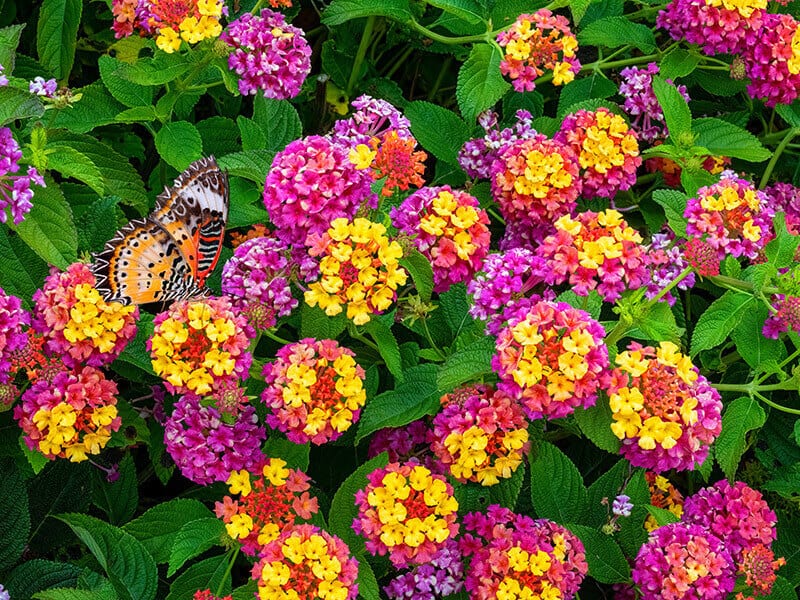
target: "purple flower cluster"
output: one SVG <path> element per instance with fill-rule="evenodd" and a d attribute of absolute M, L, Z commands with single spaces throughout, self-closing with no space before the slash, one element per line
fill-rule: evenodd
<path fill-rule="evenodd" d="M 27 328 L 30 324 L 30 314 L 21 307 L 21 300 L 15 296 L 6 294 L 4 290 L 0 287 L 0 383 L 8 383 L 10 379 L 12 354 L 26 347 L 28 342 Z"/>
<path fill-rule="evenodd" d="M 40 76 L 36 76 L 33 80 L 29 82 L 29 92 L 32 94 L 49 98 L 53 98 L 57 90 L 57 82 L 55 78 L 47 80 Z"/>
<path fill-rule="evenodd" d="M 45 188 L 45 181 L 33 166 L 28 167 L 26 175 L 15 175 L 19 170 L 18 160 L 22 157 L 22 153 L 10 130 L 6 128 L 0 128 L 0 222 L 4 224 L 7 220 L 7 209 L 10 209 L 15 224 L 21 223 L 32 207 L 33 192 L 30 187 L 32 183 Z"/>
<path fill-rule="evenodd" d="M 342 217 L 352 219 L 363 204 L 374 204 L 376 197 L 371 191 L 372 179 L 367 169 L 360 170 L 349 160 L 349 147 L 320 136 L 308 136 L 294 141 L 275 156 L 265 183 L 263 200 L 272 222 L 277 228 L 276 235 L 290 245 L 305 245 L 308 234 L 313 233 L 320 235 L 327 231 L 334 219 Z"/>
<path fill-rule="evenodd" d="M 381 429 L 375 433 L 370 442 L 368 450 L 368 457 L 373 458 L 384 452 L 388 453 L 389 462 L 416 463 L 421 464 L 434 473 L 443 474 L 446 470 L 433 453 L 430 446 L 432 438 L 432 429 L 425 420 L 420 419 L 401 427 Z"/>
<path fill-rule="evenodd" d="M 787 230 L 794 235 L 800 235 L 800 188 L 788 183 L 778 182 L 762 190 L 767 197 L 769 205 L 774 208 L 774 212 L 784 212 Z"/>
<path fill-rule="evenodd" d="M 443 549 L 436 553 L 430 561 L 411 570 L 391 580 L 383 589 L 391 600 L 411 599 L 416 600 L 434 600 L 459 593 L 463 587 L 464 575 L 463 565 L 461 560 L 462 556 L 455 541 L 450 540 Z"/>
<path fill-rule="evenodd" d="M 286 244 L 276 238 L 258 237 L 246 241 L 237 247 L 232 258 L 224 265 L 222 275 L 222 292 L 236 298 L 242 298 L 245 312 L 257 318 L 250 321 L 260 328 L 274 327 L 277 318 L 288 315 L 298 304 L 298 300 L 292 297 L 290 282 L 292 266 L 289 248 Z"/>
<path fill-rule="evenodd" d="M 175 405 L 173 413 L 167 420 L 165 427 L 165 442 L 167 451 L 185 477 L 201 485 L 227 480 L 231 472 L 243 469 L 252 470 L 262 458 L 260 446 L 266 437 L 266 430 L 258 424 L 258 418 L 252 405 L 244 406 L 233 423 L 226 423 L 217 409 L 212 406 L 204 406 L 197 395 L 187 393 Z"/>
<path fill-rule="evenodd" d="M 622 78 L 619 88 L 619 92 L 625 99 L 623 108 L 633 119 L 632 125 L 642 140 L 651 142 L 658 138 L 666 137 L 668 133 L 663 112 L 653 90 L 652 84 L 653 76 L 659 73 L 659 67 L 655 62 L 651 62 L 645 68 L 633 67 L 628 67 L 619 71 Z M 678 84 L 677 89 L 686 100 L 690 100 L 686 87 Z"/>
<path fill-rule="evenodd" d="M 349 146 L 355 146 L 359 144 L 368 144 L 373 137 L 379 137 L 387 131 L 396 131 L 399 137 L 404 139 L 412 137 L 410 130 L 410 121 L 397 109 L 387 101 L 366 95 L 362 95 L 352 102 L 354 112 L 349 118 L 338 120 L 334 125 L 332 136 L 334 140 Z"/>
<path fill-rule="evenodd" d="M 246 13 L 231 23 L 220 38 L 234 49 L 228 59 L 229 68 L 239 75 L 239 91 L 244 95 L 255 94 L 260 90 L 266 98 L 287 99 L 298 95 L 304 81 L 311 69 L 310 58 L 312 53 L 302 30 L 286 23 L 284 15 L 264 8 L 258 16 Z"/>
<path fill-rule="evenodd" d="M 482 138 L 472 139 L 466 142 L 458 154 L 458 163 L 470 178 L 490 178 L 492 163 L 498 159 L 500 153 L 506 145 L 517 140 L 528 139 L 537 135 L 536 131 L 532 126 L 532 115 L 527 111 L 519 109 L 516 113 L 516 121 L 513 126 L 499 130 L 498 127 L 497 114 L 492 111 L 485 111 L 478 117 L 478 121 L 487 134 Z"/>
<path fill-rule="evenodd" d="M 675 280 L 689 265 L 681 247 L 674 244 L 674 234 L 668 230 L 664 233 L 653 234 L 650 244 L 646 247 L 646 262 L 650 275 L 650 280 L 647 285 L 646 298 L 651 300 Z M 696 279 L 694 271 L 681 280 L 675 287 L 682 290 L 692 289 Z M 665 294 L 663 298 L 671 307 L 676 300 L 671 291 Z"/>
<path fill-rule="evenodd" d="M 9 82 L 8 78 L 7 77 L 4 72 L 5 71 L 5 67 L 1 64 L 0 65 L 0 87 L 7 86 Z M 1 586 L 0 586 L 1 589 L 3 587 Z"/>

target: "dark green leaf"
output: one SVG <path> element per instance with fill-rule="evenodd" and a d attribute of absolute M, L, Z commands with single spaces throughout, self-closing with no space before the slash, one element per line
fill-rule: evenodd
<path fill-rule="evenodd" d="M 97 200 L 81 214 L 76 223 L 79 241 L 79 249 L 86 251 L 99 252 L 107 241 L 113 236 L 117 228 L 116 218 L 118 197 L 108 196 Z"/>
<path fill-rule="evenodd" d="M 73 178 L 84 183 L 99 195 L 103 195 L 105 187 L 102 175 L 97 167 L 88 156 L 69 146 L 59 145 L 49 149 L 47 166 L 49 170 L 57 171 L 66 178 Z"/>
<path fill-rule="evenodd" d="M 39 591 L 54 587 L 66 587 L 76 585 L 81 569 L 71 564 L 63 562 L 56 562 L 40 559 L 32 559 L 23 562 L 10 573 L 4 582 L 6 589 L 15 600 L 26 600 Z"/>
<path fill-rule="evenodd" d="M 153 320 L 153 316 L 147 313 L 140 313 L 140 317 L 137 323 L 137 332 L 136 336 L 124 349 L 113 365 L 122 362 L 136 367 L 149 374 L 154 374 L 150 354 L 146 347 L 146 342 L 152 335 L 154 329 Z"/>
<path fill-rule="evenodd" d="M 777 361 L 783 356 L 784 346 L 779 340 L 767 338 L 761 334 L 764 322 L 769 315 L 767 308 L 762 305 L 758 305 L 745 312 L 740 323 L 736 326 L 731 335 L 738 352 L 751 368 L 756 369 L 763 363 L 773 360 Z"/>
<path fill-rule="evenodd" d="M 165 123 L 155 136 L 155 145 L 160 155 L 165 162 L 179 171 L 183 171 L 193 162 L 202 157 L 202 138 L 194 125 L 186 121 Z"/>
<path fill-rule="evenodd" d="M 172 81 L 189 71 L 193 66 L 182 53 L 173 53 L 157 52 L 153 58 L 140 58 L 136 61 L 131 63 L 123 63 L 118 66 L 116 72 L 119 77 L 136 84 L 147 86 L 154 86 L 163 85 Z"/>
<path fill-rule="evenodd" d="M 492 106 L 512 87 L 501 75 L 499 67 L 502 56 L 498 48 L 489 44 L 475 44 L 469 57 L 459 70 L 456 91 L 456 96 L 461 113 L 467 123 L 474 123 L 479 113 Z"/>
<path fill-rule="evenodd" d="M 680 520 L 675 514 L 668 510 L 650 505 L 647 505 L 645 508 L 650 515 L 654 517 L 658 526 L 663 526 L 672 523 L 679 522 Z"/>
<path fill-rule="evenodd" d="M 171 577 L 184 565 L 186 561 L 196 557 L 215 545 L 221 545 L 227 534 L 224 523 L 216 517 L 207 517 L 184 523 L 178 532 L 172 544 L 170 551 L 169 564 L 167 576 Z"/>
<path fill-rule="evenodd" d="M 646 314 L 643 314 L 637 319 L 635 329 L 629 330 L 628 335 L 632 337 L 652 341 L 671 341 L 676 343 L 680 341 L 683 330 L 677 326 L 674 315 L 670 307 L 666 302 L 662 301 L 650 306 Z"/>
<path fill-rule="evenodd" d="M 785 221 L 785 215 L 782 217 L 780 212 L 774 219 L 774 228 L 776 236 L 773 240 L 768 243 L 764 250 L 764 254 L 768 260 L 770 265 L 778 269 L 788 267 L 794 263 L 794 259 L 800 240 L 800 236 L 793 235 L 787 231 Z"/>
<path fill-rule="evenodd" d="M 628 582 L 630 578 L 630 567 L 620 548 L 611 536 L 606 535 L 595 529 L 579 525 L 570 525 L 569 529 L 580 538 L 584 545 L 590 576 L 600 582 L 608 584 Z"/>
<path fill-rule="evenodd" d="M 701 315 L 696 324 L 692 337 L 690 355 L 694 356 L 703 350 L 712 348 L 723 342 L 739 323 L 746 312 L 752 309 L 756 301 L 751 295 L 731 291 L 727 291 L 718 299 Z"/>
<path fill-rule="evenodd" d="M 493 338 L 486 337 L 477 340 L 465 348 L 450 355 L 440 367 L 437 379 L 439 390 L 444 392 L 449 391 L 463 384 L 475 381 L 492 372 L 491 360 L 495 353 L 495 346 Z"/>
<path fill-rule="evenodd" d="M 661 61 L 659 65 L 660 73 L 665 79 L 673 80 L 687 75 L 693 72 L 700 61 L 700 55 L 679 48 L 675 48 L 666 55 Z"/>
<path fill-rule="evenodd" d="M 549 518 L 561 524 L 580 521 L 588 507 L 587 491 L 580 473 L 574 463 L 557 447 L 547 442 L 541 441 L 530 458 L 531 498 L 537 515 L 542 518 Z"/>
<path fill-rule="evenodd" d="M 470 130 L 465 121 L 453 112 L 434 104 L 422 101 L 416 101 L 410 103 L 405 110 L 406 117 L 410 120 L 412 133 L 424 149 L 440 160 L 454 165 L 458 164 L 457 155 L 464 143 L 470 139 Z"/>
<path fill-rule="evenodd" d="M 47 264 L 38 257 L 17 235 L 5 228 L 0 228 L 0 262 L 5 266 L 0 272 L 0 285 L 6 293 L 14 295 L 22 299 L 24 305 L 30 308 L 32 295 L 42 284 L 48 273 Z"/>
<path fill-rule="evenodd" d="M 196 126 L 201 136 L 203 143 L 203 155 L 210 155 L 221 156 L 238 151 L 240 148 L 238 141 L 239 132 L 235 122 L 231 118 L 216 116 L 197 122 Z"/>
<path fill-rule="evenodd" d="M 5 74 L 9 75 L 14 72 L 16 57 L 16 52 L 22 31 L 26 25 L 24 24 L 19 24 L 0 28 L 0 64 L 3 65 Z"/>
<path fill-rule="evenodd" d="M 576 408 L 575 415 L 576 420 L 583 434 L 598 447 L 610 453 L 615 454 L 619 452 L 620 444 L 620 440 L 615 436 L 610 427 L 613 420 L 608 400 L 605 396 L 600 396 L 594 406 L 588 409 Z"/>
<path fill-rule="evenodd" d="M 263 454 L 268 457 L 276 457 L 286 461 L 288 468 L 295 468 L 303 471 L 307 471 L 309 466 L 309 461 L 310 443 L 302 444 L 298 444 L 277 436 L 271 436 L 262 447 Z"/>
<path fill-rule="evenodd" d="M 11 459 L 3 458 L 0 462 L 0 472 L 4 473 L 0 483 L 0 513 L 2 517 L 0 521 L 0 539 L 4 540 L 0 547 L 0 571 L 5 571 L 15 564 L 22 555 L 27 543 L 31 525 L 28 498 L 23 480 L 18 469 Z"/>
<path fill-rule="evenodd" d="M 266 145 L 266 137 L 260 126 L 253 120 L 240 115 L 237 118 L 236 122 L 242 142 L 242 148 L 244 151 L 264 149 Z"/>
<path fill-rule="evenodd" d="M 62 270 L 77 260 L 77 232 L 70 208 L 57 184 L 48 178 L 46 187 L 34 187 L 33 207 L 23 222 L 16 226 L 17 233 L 40 258 Z"/>
<path fill-rule="evenodd" d="M 729 480 L 734 480 L 741 457 L 747 447 L 747 433 L 763 426 L 766 420 L 766 414 L 758 401 L 748 397 L 741 397 L 728 404 L 722 417 L 722 430 L 715 446 L 715 453 L 718 463 Z"/>
<path fill-rule="evenodd" d="M 75 54 L 77 39 L 77 34 L 82 12 L 82 0 L 43 0 L 39 14 L 37 37 L 37 47 L 40 63 L 46 68 L 53 73 L 57 80 L 66 80 L 71 72 Z"/>
<path fill-rule="evenodd" d="M 669 133 L 670 137 L 673 141 L 678 140 L 682 140 L 685 135 L 692 132 L 692 122 L 691 113 L 685 99 L 676 88 L 673 84 L 667 83 L 662 77 L 653 76 L 653 90 L 661 106 Z"/>
<path fill-rule="evenodd" d="M 300 333 L 301 337 L 312 337 L 318 339 L 335 339 L 344 331 L 347 325 L 347 319 L 343 312 L 334 317 L 328 317 L 325 312 L 317 307 L 312 307 L 303 302 L 300 307 Z"/>
<path fill-rule="evenodd" d="M 41 591 L 34 595 L 34 600 L 116 600 L 117 596 L 111 582 L 106 579 L 103 585 L 93 589 L 69 588 L 58 588 Z"/>
<path fill-rule="evenodd" d="M 771 157 L 771 152 L 763 146 L 755 136 L 746 130 L 728 122 L 715 118 L 698 118 L 692 122 L 692 130 L 696 135 L 695 144 L 707 148 L 713 156 L 727 156 L 753 162 L 761 162 Z"/>
<path fill-rule="evenodd" d="M 210 589 L 215 592 L 222 582 L 222 595 L 227 595 L 231 589 L 231 579 L 227 576 L 228 558 L 225 554 L 206 559 L 191 566 L 171 583 L 169 594 L 166 596 L 166 600 L 186 600 L 192 597 L 197 590 Z"/>
<path fill-rule="evenodd" d="M 429 0 L 427 3 L 443 10 L 444 12 L 452 14 L 469 23 L 474 24 L 482 22 L 483 11 L 481 5 L 475 0 Z"/>
<path fill-rule="evenodd" d="M 369 322 L 364 325 L 364 329 L 373 339 L 377 343 L 378 351 L 391 374 L 395 377 L 396 381 L 400 381 L 404 380 L 400 351 L 397 341 L 388 325 L 381 319 L 372 317 Z"/>
<path fill-rule="evenodd" d="M 263 185 L 275 154 L 267 150 L 251 150 L 246 152 L 239 152 L 226 155 L 217 159 L 219 166 L 231 175 L 239 176 L 252 181 L 260 185 Z"/>
<path fill-rule="evenodd" d="M 433 274 L 430 262 L 428 259 L 416 250 L 412 250 L 400 259 L 400 263 L 409 273 L 420 297 L 423 302 L 429 302 L 433 291 Z"/>
<path fill-rule="evenodd" d="M 75 133 L 85 133 L 101 126 L 116 123 L 120 114 L 124 109 L 124 105 L 115 100 L 100 82 L 96 82 L 81 88 L 72 90 L 74 95 L 81 94 L 80 100 L 65 108 L 53 108 L 46 112 L 42 119 L 49 129 L 65 129 Z"/>
<path fill-rule="evenodd" d="M 93 472 L 93 488 L 92 492 L 93 504 L 105 512 L 112 524 L 120 525 L 130 520 L 137 508 L 139 499 L 137 474 L 132 456 L 129 452 L 123 457 L 118 466 L 119 477 L 113 482 L 108 481 L 104 472 L 98 469 Z"/>
<path fill-rule="evenodd" d="M 578 41 L 581 46 L 587 45 L 602 46 L 610 48 L 615 48 L 626 45 L 631 45 L 646 53 L 652 52 L 656 46 L 655 37 L 650 28 L 645 25 L 632 22 L 623 16 L 610 16 L 593 22 L 578 33 Z"/>
<path fill-rule="evenodd" d="M 375 15 L 388 17 L 404 23 L 412 18 L 408 0 L 333 0 L 323 12 L 322 21 L 325 25 L 336 26 L 353 19 Z"/>
<path fill-rule="evenodd" d="M 557 117 L 562 120 L 567 114 L 583 109 L 592 108 L 586 105 L 588 100 L 600 100 L 608 98 L 617 93 L 617 86 L 604 76 L 600 74 L 594 74 L 590 76 L 574 80 L 563 87 L 559 95 Z M 598 103 L 605 105 L 604 101 Z"/>
<path fill-rule="evenodd" d="M 686 207 L 687 199 L 686 195 L 676 190 L 659 189 L 653 192 L 653 200 L 665 209 L 664 210 L 671 228 L 677 236 L 686 238 L 686 220 L 683 215 Z"/>
<path fill-rule="evenodd" d="M 34 118 L 40 117 L 44 112 L 44 108 L 38 97 L 34 96 L 29 93 L 19 89 L 7 86 L 0 87 L 0 126 L 3 126 L 11 122 L 19 119 Z"/>
<path fill-rule="evenodd" d="M 155 88 L 151 86 L 144 86 L 133 83 L 120 76 L 116 71 L 124 63 L 110 56 L 102 56 L 97 60 L 101 77 L 104 85 L 115 99 L 128 107 L 147 107 L 152 109 Z M 154 118 L 156 113 L 152 112 Z"/>
<path fill-rule="evenodd" d="M 269 99 L 259 95 L 254 100 L 254 109 L 253 120 L 261 126 L 266 138 L 266 149 L 275 152 L 283 150 L 289 143 L 302 135 L 302 124 L 295 108 L 289 101 Z"/>

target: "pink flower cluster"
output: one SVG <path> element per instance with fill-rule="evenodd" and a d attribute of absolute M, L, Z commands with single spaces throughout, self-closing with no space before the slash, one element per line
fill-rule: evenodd
<path fill-rule="evenodd" d="M 26 347 L 28 343 L 27 327 L 30 325 L 31 315 L 22 307 L 20 298 L 8 294 L 0 287 L 0 384 L 8 383 L 12 378 L 11 365 L 15 354 Z"/>
<path fill-rule="evenodd" d="M 652 235 L 650 243 L 645 250 L 647 268 L 650 274 L 650 280 L 647 285 L 646 298 L 651 299 L 655 297 L 678 277 L 689 265 L 681 246 L 675 243 L 675 235 L 668 229 L 663 233 L 657 233 Z M 691 289 L 695 283 L 695 273 L 691 272 L 677 283 L 675 287 L 681 290 Z M 671 290 L 662 297 L 671 307 L 676 301 Z"/>
<path fill-rule="evenodd" d="M 800 46 L 797 42 L 799 22 L 792 16 L 787 14 L 768 14 L 763 17 L 762 25 L 754 39 L 750 40 L 742 50 L 742 56 L 745 66 L 745 74 L 750 80 L 747 90 L 752 97 L 763 99 L 768 107 L 773 107 L 777 104 L 791 104 L 800 95 Z"/>
<path fill-rule="evenodd" d="M 432 438 L 432 429 L 426 420 L 420 419 L 399 427 L 381 429 L 373 435 L 368 448 L 368 457 L 373 458 L 386 451 L 390 462 L 418 463 L 428 468 L 431 472 L 443 474 L 447 471 L 432 452 L 430 445 Z"/>
<path fill-rule="evenodd" d="M 410 122 L 400 111 L 387 101 L 366 95 L 362 95 L 351 103 L 355 110 L 351 116 L 346 119 L 337 120 L 334 124 L 332 135 L 332 139 L 337 142 L 354 147 L 360 144 L 367 144 L 374 138 L 383 138 L 384 134 L 394 130 L 401 139 L 411 138 Z"/>
<path fill-rule="evenodd" d="M 800 235 L 800 188 L 788 183 L 781 182 L 777 182 L 763 189 L 764 194 L 767 196 L 767 203 L 774 208 L 774 212 L 783 212 L 785 216 L 786 229 L 793 235 Z"/>
<path fill-rule="evenodd" d="M 516 112 L 514 126 L 500 130 L 497 128 L 498 122 L 498 114 L 488 109 L 479 115 L 478 122 L 485 132 L 484 137 L 468 140 L 458 153 L 458 163 L 468 176 L 474 178 L 490 178 L 492 165 L 505 145 L 518 140 L 531 138 L 538 135 L 536 131 L 532 126 L 532 116 L 528 111 L 520 110 Z"/>
<path fill-rule="evenodd" d="M 450 540 L 445 547 L 433 556 L 429 562 L 415 567 L 411 570 L 392 579 L 388 585 L 383 588 L 390 600 L 412 599 L 417 600 L 436 600 L 456 594 L 462 590 L 464 583 L 464 570 L 461 553 L 458 548 L 457 542 Z"/>
<path fill-rule="evenodd" d="M 17 174 L 20 168 L 18 162 L 22 157 L 22 153 L 9 128 L 3 127 L 0 130 L 0 223 L 6 223 L 9 210 L 15 225 L 20 224 L 32 207 L 32 200 L 34 193 L 30 186 L 34 184 L 42 187 L 46 186 L 44 179 L 33 166 L 28 167 L 26 174 Z"/>

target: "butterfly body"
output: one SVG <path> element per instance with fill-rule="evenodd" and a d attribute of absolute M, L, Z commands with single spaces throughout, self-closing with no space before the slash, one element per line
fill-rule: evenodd
<path fill-rule="evenodd" d="M 212 156 L 191 164 L 158 198 L 155 208 L 147 218 L 134 220 L 119 230 L 116 234 L 94 258 L 92 269 L 96 278 L 96 287 L 106 300 L 138 304 L 174 301 L 208 294 L 203 284 L 218 262 L 228 214 L 229 198 L 227 175 L 220 170 Z"/>

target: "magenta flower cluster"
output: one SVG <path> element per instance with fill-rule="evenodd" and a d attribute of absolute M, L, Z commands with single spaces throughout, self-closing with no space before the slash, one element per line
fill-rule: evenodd
<path fill-rule="evenodd" d="M 797 98 L 800 91 L 800 58 L 797 54 L 800 50 L 796 45 L 797 31 L 800 24 L 793 16 L 786 14 L 769 14 L 764 16 L 762 25 L 754 39 L 750 40 L 742 50 L 742 56 L 745 66 L 745 74 L 750 80 L 747 90 L 752 97 L 763 99 L 767 107 L 773 107 L 777 104 L 790 104 Z"/>
<path fill-rule="evenodd" d="M 366 95 L 362 95 L 350 103 L 355 110 L 352 115 L 346 119 L 339 119 L 334 125 L 331 139 L 349 146 L 355 146 L 359 144 L 368 144 L 373 137 L 381 137 L 386 131 L 395 131 L 400 138 L 406 139 L 411 137 L 410 122 L 400 111 L 387 101 Z"/>
<path fill-rule="evenodd" d="M 11 378 L 11 359 L 13 354 L 25 348 L 28 343 L 28 337 L 27 328 L 30 324 L 31 318 L 29 313 L 22 307 L 20 298 L 8 294 L 0 287 L 0 383 L 8 383 Z"/>
<path fill-rule="evenodd" d="M 434 473 L 443 474 L 445 469 L 432 452 L 430 445 L 432 438 L 432 428 L 425 420 L 421 419 L 396 428 L 385 428 L 376 432 L 371 438 L 368 450 L 368 457 L 373 458 L 386 451 L 390 462 L 413 463 L 421 464 Z"/>
<path fill-rule="evenodd" d="M 29 166 L 25 174 L 17 174 L 20 168 L 18 162 L 22 157 L 22 153 L 17 142 L 13 137 L 10 129 L 3 127 L 0 131 L 0 223 L 6 223 L 8 216 L 7 211 L 10 211 L 14 224 L 18 225 L 24 220 L 25 216 L 32 208 L 33 191 L 30 185 L 46 186 L 44 179 L 33 166 Z"/>
<path fill-rule="evenodd" d="M 650 276 L 645 296 L 648 300 L 654 298 L 673 282 L 689 265 L 681 246 L 675 243 L 675 235 L 668 229 L 665 233 L 657 233 L 652 235 L 650 243 L 645 249 L 646 263 Z M 688 290 L 694 286 L 696 279 L 695 273 L 691 272 L 677 283 L 675 287 L 681 290 Z M 671 306 L 675 305 L 676 299 L 671 290 L 661 297 Z"/>
<path fill-rule="evenodd" d="M 538 134 L 532 125 L 532 116 L 528 111 L 520 110 L 516 112 L 514 126 L 498 130 L 498 115 L 489 109 L 479 115 L 478 122 L 486 133 L 483 138 L 472 139 L 466 142 L 459 152 L 458 157 L 459 164 L 469 177 L 488 179 L 491 175 L 491 168 L 494 161 L 498 159 L 499 154 L 506 145 L 515 141 L 534 137 Z"/>
<path fill-rule="evenodd" d="M 642 68 L 636 67 L 628 67 L 621 70 L 619 75 L 623 78 L 619 86 L 619 93 L 625 98 L 623 108 L 633 119 L 632 125 L 642 140 L 651 142 L 658 138 L 664 138 L 669 134 L 664 117 L 663 111 L 655 95 L 652 85 L 653 76 L 659 74 L 659 66 L 654 61 Z M 690 100 L 686 87 L 682 85 L 676 85 L 678 90 L 687 102 Z"/>
<path fill-rule="evenodd" d="M 461 553 L 458 549 L 457 542 L 450 540 L 445 547 L 434 555 L 429 562 L 415 567 L 409 571 L 394 578 L 384 587 L 384 591 L 391 600 L 413 599 L 418 600 L 437 600 L 460 592 L 464 584 L 464 571 Z"/>
<path fill-rule="evenodd" d="M 220 38 L 233 48 L 228 60 L 229 68 L 239 75 L 238 87 L 241 94 L 248 95 L 261 91 L 266 98 L 285 99 L 297 96 L 311 69 L 310 57 L 312 52 L 301 29 L 286 23 L 284 15 L 264 8 L 258 16 L 247 12 L 231 23 Z"/>

